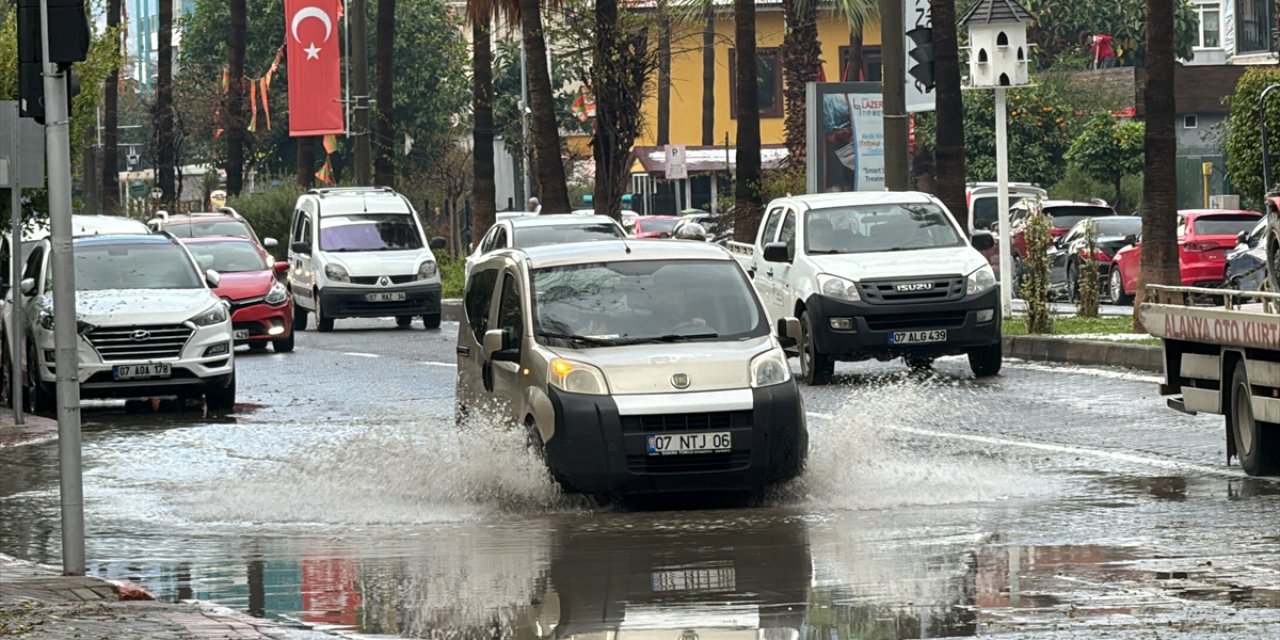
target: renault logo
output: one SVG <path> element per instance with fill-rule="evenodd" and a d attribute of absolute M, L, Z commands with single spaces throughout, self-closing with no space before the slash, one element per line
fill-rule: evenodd
<path fill-rule="evenodd" d="M 674 388 L 679 389 L 686 389 L 690 386 L 691 382 L 689 375 L 684 373 L 676 373 L 671 378 L 671 383 Z"/>
<path fill-rule="evenodd" d="M 140 342 L 149 340 L 152 337 L 149 331 L 139 329 L 132 332 L 130 336 L 133 341 Z"/>
<path fill-rule="evenodd" d="M 391 282 L 390 278 L 386 276 L 381 276 L 378 281 L 379 286 L 390 286 Z"/>

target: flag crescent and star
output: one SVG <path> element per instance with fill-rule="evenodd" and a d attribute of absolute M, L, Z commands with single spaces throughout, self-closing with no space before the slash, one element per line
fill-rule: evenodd
<path fill-rule="evenodd" d="M 290 122 L 290 135 L 294 137 L 327 135 L 345 133 L 342 94 L 339 40 L 336 36 L 335 24 L 343 12 L 338 0 L 285 0 L 285 12 L 288 40 L 287 45 Z"/>

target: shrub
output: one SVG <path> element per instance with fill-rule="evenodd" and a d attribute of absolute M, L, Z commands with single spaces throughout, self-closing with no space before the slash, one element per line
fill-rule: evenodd
<path fill-rule="evenodd" d="M 1077 295 L 1077 316 L 1089 318 L 1098 318 L 1100 291 L 1100 271 L 1097 260 L 1094 259 L 1098 251 L 1096 227 L 1093 222 L 1086 222 L 1086 235 L 1085 248 L 1087 256 L 1081 264 L 1078 276 Z"/>
<path fill-rule="evenodd" d="M 461 257 L 455 258 L 441 252 L 437 257 L 442 285 L 442 299 L 462 298 L 464 290 L 465 268 L 465 259 Z"/>
<path fill-rule="evenodd" d="M 1038 203 L 1025 223 L 1025 238 L 1027 246 L 1027 253 L 1024 265 L 1024 273 L 1020 293 L 1027 306 L 1027 330 L 1029 334 L 1052 334 L 1052 318 L 1049 306 L 1049 277 L 1051 268 L 1048 249 L 1052 243 L 1051 222 Z"/>

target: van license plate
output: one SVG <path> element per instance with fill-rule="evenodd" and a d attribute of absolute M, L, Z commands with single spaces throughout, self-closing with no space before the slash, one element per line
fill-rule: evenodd
<path fill-rule="evenodd" d="M 247 329 L 241 329 L 239 330 L 234 330 L 233 335 L 233 340 L 245 340 L 249 339 L 250 335 L 250 331 Z"/>
<path fill-rule="evenodd" d="M 393 302 L 406 300 L 406 293 L 402 291 L 400 292 L 390 292 L 370 293 L 365 296 L 366 301 L 371 302 Z"/>
<path fill-rule="evenodd" d="M 120 365 L 113 367 L 113 376 L 115 380 L 167 378 L 171 377 L 171 365 L 163 363 L 156 363 L 152 364 L 128 365 Z"/>
<path fill-rule="evenodd" d="M 648 435 L 647 440 L 647 447 L 648 455 L 653 456 L 729 452 L 732 448 L 732 437 L 730 432 L 719 432 L 715 433 L 698 433 L 663 435 Z"/>
<path fill-rule="evenodd" d="M 890 344 L 898 345 L 903 344 L 922 344 L 944 342 L 947 340 L 947 330 L 931 330 L 929 331 L 917 331 L 895 332 L 891 333 L 889 340 Z"/>

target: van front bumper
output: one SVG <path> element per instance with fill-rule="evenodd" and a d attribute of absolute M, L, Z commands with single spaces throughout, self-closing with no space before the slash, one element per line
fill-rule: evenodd
<path fill-rule="evenodd" d="M 850 302 L 819 295 L 810 296 L 805 307 L 817 327 L 814 338 L 820 352 L 839 359 L 854 360 L 902 356 L 931 357 L 962 354 L 976 348 L 991 346 L 1001 341 L 1001 315 L 999 286 L 950 302 L 891 304 L 872 304 L 865 302 Z M 892 344 L 891 337 L 894 333 L 946 330 L 946 341 L 918 344 Z"/>
<path fill-rule="evenodd" d="M 796 477 L 802 471 L 808 448 L 808 437 L 802 400 L 794 381 L 751 390 L 752 408 L 739 411 L 621 416 L 616 402 L 611 397 L 568 393 L 551 388 L 550 397 L 556 416 L 554 434 L 546 444 L 547 464 L 567 490 L 590 494 L 631 495 L 686 492 L 760 492 L 769 485 Z M 648 454 L 648 436 L 728 431 L 732 434 L 732 448 L 730 452 L 656 456 Z"/>
<path fill-rule="evenodd" d="M 332 318 L 363 318 L 405 316 L 438 316 L 441 312 L 441 283 L 431 283 L 374 287 L 331 285 L 320 290 L 319 301 L 324 316 Z M 368 294 L 383 294 L 401 292 L 405 294 L 404 300 L 390 301 L 369 301 Z"/>

